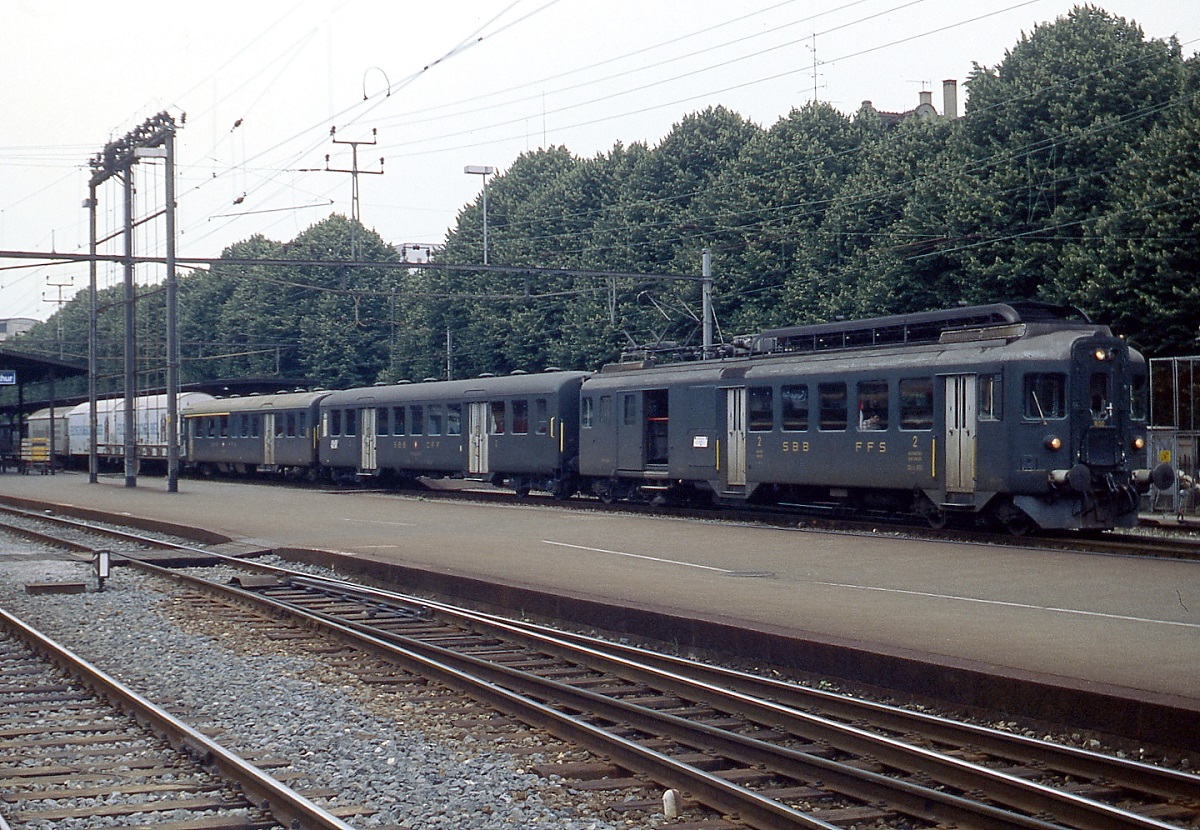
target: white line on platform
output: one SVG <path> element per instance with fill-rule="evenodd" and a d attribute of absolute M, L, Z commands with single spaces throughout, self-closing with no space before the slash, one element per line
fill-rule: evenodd
<path fill-rule="evenodd" d="M 640 559 L 656 562 L 713 571 L 725 574 L 732 574 L 736 572 L 726 569 L 698 564 L 631 553 L 583 546 L 547 540 L 542 540 L 545 544 L 575 549 Z"/>
<path fill-rule="evenodd" d="M 348 522 L 378 524 L 400 526 L 414 526 L 415 523 L 378 520 L 359 519 L 344 517 L 341 520 Z"/>
<path fill-rule="evenodd" d="M 899 589 L 830 582 L 815 582 L 811 584 L 826 586 L 915 596 L 979 604 L 1000 606 L 1023 609 L 1049 611 L 1050 612 L 1108 619 L 1189 628 L 1200 628 L 1200 624 L 1147 618 L 1050 606 L 1045 606 L 1007 601 L 995 600 Z"/>

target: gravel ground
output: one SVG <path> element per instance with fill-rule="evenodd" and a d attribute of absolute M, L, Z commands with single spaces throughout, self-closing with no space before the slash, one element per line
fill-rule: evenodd
<path fill-rule="evenodd" d="M 432 711 L 422 720 L 419 710 L 405 709 L 402 723 L 373 714 L 349 688 L 311 681 L 311 659 L 231 650 L 216 637 L 183 629 L 169 617 L 169 604 L 148 578 L 125 568 L 115 569 L 103 592 L 96 592 L 92 566 L 71 561 L 27 558 L 13 553 L 28 546 L 0 542 L 0 605 L 161 704 L 174 702 L 190 721 L 242 754 L 260 752 L 293 760 L 299 776 L 289 782 L 294 788 L 331 787 L 347 794 L 335 804 L 369 805 L 379 811 L 371 816 L 346 819 L 356 827 L 451 828 L 458 830 L 546 827 L 558 830 L 615 830 L 630 826 L 625 820 L 606 817 L 592 796 L 572 792 L 554 777 L 548 780 L 522 769 L 522 765 L 553 759 L 513 756 L 464 739 L 443 714 Z M 26 582 L 87 581 L 91 590 L 86 594 L 29 596 L 23 592 Z"/>

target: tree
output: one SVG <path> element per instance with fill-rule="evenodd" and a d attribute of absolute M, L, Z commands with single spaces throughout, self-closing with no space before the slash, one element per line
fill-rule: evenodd
<path fill-rule="evenodd" d="M 1170 124 L 1156 127 L 1116 171 L 1112 209 L 1085 228 L 1080 244 L 1071 247 L 1060 279 L 1055 283 L 1056 296 L 1090 309 L 1097 318 L 1132 336 L 1143 349 L 1158 355 L 1194 354 L 1200 334 L 1200 105 L 1196 93 L 1200 89 L 1200 60 L 1189 61 L 1190 77 L 1177 109 L 1180 117 Z"/>
<path fill-rule="evenodd" d="M 1178 94 L 1182 67 L 1178 42 L 1146 41 L 1140 27 L 1091 6 L 1082 6 L 1052 23 L 1035 26 L 994 70 L 977 66 L 970 79 L 964 133 L 974 152 L 963 197 L 958 203 L 961 226 L 975 225 L 978 239 L 969 241 L 964 262 L 970 277 L 992 287 L 998 298 L 1035 297 L 1056 277 L 1065 243 L 1080 238 L 1082 223 L 1108 210 L 1114 175 L 1132 146 L 1170 114 L 1162 106 Z"/>
<path fill-rule="evenodd" d="M 746 144 L 736 161 L 728 165 L 692 207 L 692 222 L 717 253 L 715 267 L 722 276 L 720 308 L 721 320 L 738 331 L 748 331 L 826 314 L 826 308 L 799 308 L 789 303 L 789 282 L 814 279 L 810 268 L 798 268 L 803 261 L 802 250 L 824 222 L 827 211 L 856 165 L 856 152 L 863 136 L 851 126 L 850 119 L 822 102 L 798 109 Z"/>

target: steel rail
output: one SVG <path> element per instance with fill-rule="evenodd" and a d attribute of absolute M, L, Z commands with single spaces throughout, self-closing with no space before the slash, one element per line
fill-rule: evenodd
<path fill-rule="evenodd" d="M 1003 776 L 985 768 L 801 712 L 802 707 L 816 705 L 851 719 L 870 717 L 881 726 L 902 732 L 916 732 L 933 740 L 962 743 L 1021 763 L 1040 762 L 1059 772 L 1106 779 L 1129 788 L 1166 797 L 1187 797 L 1200 803 L 1200 776 L 1032 739 L 1021 736 L 789 684 L 616 644 L 458 608 L 442 603 L 298 573 L 287 569 L 211 554 L 239 566 L 281 574 L 299 584 L 322 585 L 382 601 L 421 605 L 478 625 L 498 626 L 510 635 L 531 637 L 543 646 L 573 648 L 582 643 L 586 648 L 655 664 L 664 680 L 683 667 L 692 674 L 702 670 L 708 677 L 709 706 L 733 692 L 761 696 L 764 684 L 785 708 L 760 716 L 785 718 L 771 722 L 816 740 L 825 740 L 848 751 L 866 752 L 903 770 L 942 776 L 941 780 L 969 790 L 982 785 L 973 779 L 976 774 Z M 1161 829 L 1169 826 L 1097 802 L 1010 776 L 1010 780 L 996 779 L 1015 807 L 1058 815 L 1094 810 L 1092 805 L 1141 822 L 1132 826 Z M 200 547 L 164 541 L 75 520 L 13 509 L 39 521 L 49 519 L 94 532 L 115 535 L 127 540 L 175 549 L 209 553 Z M 691 680 L 674 677 L 678 693 L 700 694 L 704 685 L 693 686 Z M 1060 805 L 1052 810 L 1042 802 L 1047 797 Z M 626 664 L 627 671 L 640 671 L 633 662 Z"/>
<path fill-rule="evenodd" d="M 6 522 L 0 522 L 0 531 L 20 536 L 26 539 L 56 547 L 64 548 L 73 552 L 90 552 L 94 550 L 91 546 L 78 542 L 67 540 L 39 531 Z"/>
<path fill-rule="evenodd" d="M 449 660 L 445 662 L 359 630 L 350 624 L 326 615 L 304 610 L 228 585 L 222 585 L 140 561 L 138 566 L 183 583 L 227 594 L 231 598 L 280 612 L 404 666 L 418 676 L 434 679 L 562 738 L 588 748 L 611 759 L 617 765 L 642 772 L 664 785 L 689 792 L 692 797 L 721 813 L 736 814 L 741 821 L 760 830 L 783 830 L 800 827 L 816 830 L 841 830 L 835 826 L 709 773 L 611 733 L 495 683 L 484 680 L 452 663 L 470 664 L 473 660 L 436 647 L 426 646 L 433 653 L 443 652 Z M 479 660 L 481 667 L 496 668 Z"/>
<path fill-rule="evenodd" d="M 1017 808 L 1063 818 L 1085 828 L 1136 827 L 1166 830 L 1170 825 L 1088 799 L 991 770 L 938 753 L 797 711 L 791 705 L 757 710 L 760 719 L 811 739 L 822 740 L 847 751 L 865 753 L 903 771 L 941 776 L 941 781 L 966 790 L 979 789 L 981 775 L 1004 793 L 1002 801 Z M 1053 745 L 978 727 L 974 739 L 987 742 L 996 755 L 1027 761 L 1040 759 L 1060 772 L 1094 776 L 1108 774 L 1094 770 L 1097 763 L 1113 764 L 1114 759 L 1094 753 Z M 540 638 L 542 648 L 551 646 L 545 634 L 531 634 L 527 624 L 519 624 L 437 603 L 298 574 L 287 570 L 254 564 L 255 568 L 280 572 L 299 582 L 304 580 L 393 602 L 419 603 L 482 624 L 501 626 L 511 635 Z M 1134 789 L 1178 798 L 1181 788 L 1194 798 L 1200 787 L 1198 777 L 1131 761 L 1121 769 L 1121 781 Z M 645 669 L 628 664 L 625 672 L 647 672 L 668 687 L 731 712 L 743 706 L 761 706 L 740 692 L 673 676 L 669 669 Z M 952 736 L 966 726 L 871 703 L 876 712 L 901 723 L 897 728 L 911 730 L 915 720 L 918 730 L 935 739 L 962 741 L 962 736 Z M 807 690 L 787 684 L 776 684 L 777 691 L 818 694 L 818 690 Z M 563 641 L 574 636 L 554 631 L 556 648 L 576 648 Z M 738 674 L 709 667 L 725 683 Z M 192 550 L 197 548 L 138 537 L 142 540 Z M 1000 745 L 1003 741 L 1022 745 L 1019 751 Z M 654 655 L 662 663 L 670 663 L 672 658 Z M 828 695 L 825 702 L 833 705 L 836 696 Z M 615 651 L 621 648 L 607 643 L 604 648 Z M 938 734 L 928 735 L 927 727 Z"/>
<path fill-rule="evenodd" d="M 237 782 L 250 802 L 269 811 L 280 824 L 299 830 L 354 830 L 351 826 L 168 713 L 122 683 L 1 608 L 0 626 L 30 644 L 49 659 L 111 702 L 134 715 L 139 722 L 161 736 L 175 749 L 185 753 L 229 780 Z"/>
<path fill-rule="evenodd" d="M 340 592 L 356 594 L 374 601 L 417 605 L 466 622 L 498 630 L 547 647 L 561 644 L 586 650 L 573 656 L 595 652 L 603 659 L 611 657 L 629 659 L 634 670 L 646 665 L 660 670 L 664 677 L 686 672 L 685 682 L 695 678 L 722 691 L 769 698 L 795 710 L 816 707 L 831 715 L 851 721 L 869 719 L 876 725 L 903 734 L 919 734 L 936 742 L 969 745 L 978 750 L 1023 763 L 1036 762 L 1063 773 L 1099 778 L 1140 791 L 1166 797 L 1185 797 L 1200 805 L 1200 775 L 1043 741 L 1016 734 L 799 685 L 612 642 L 428 600 L 358 585 L 283 570 L 294 584 L 326 585 Z"/>
<path fill-rule="evenodd" d="M 788 706 L 660 668 L 648 667 L 627 657 L 605 654 L 593 647 L 568 642 L 554 634 L 532 631 L 526 626 L 496 619 L 484 621 L 483 616 L 457 609 L 457 615 L 510 637 L 517 636 L 559 656 L 679 695 L 684 698 L 779 729 L 806 740 L 822 742 L 844 751 L 870 756 L 882 764 L 913 774 L 926 774 L 963 791 L 985 791 L 993 800 L 1035 815 L 1049 815 L 1072 826 L 1092 830 L 1117 827 L 1171 830 L 1174 826 L 1099 802 L 933 751 Z M 372 591 L 334 583 L 338 591 L 370 596 Z M 292 584 L 322 584 L 320 578 L 292 577 Z M 1175 776 L 1184 781 L 1200 793 L 1200 780 L 1192 776 Z M 370 626 L 347 623 L 371 631 Z M 748 763 L 767 763 L 758 758 Z"/>
<path fill-rule="evenodd" d="M 437 672 L 445 682 L 493 705 L 510 704 L 500 707 L 561 737 L 576 741 L 630 769 L 642 771 L 665 785 L 689 791 L 694 798 L 716 809 L 737 813 L 742 821 L 765 830 L 783 826 L 769 822 L 779 808 L 804 817 L 780 803 L 671 758 L 585 724 L 533 698 L 553 698 L 565 709 L 585 711 L 693 746 L 704 748 L 750 766 L 765 766 L 799 780 L 820 781 L 830 789 L 867 804 L 880 804 L 882 789 L 890 792 L 890 808 L 932 822 L 955 822 L 981 828 L 1024 828 L 1046 830 L 1063 827 L 1035 816 L 1027 816 L 920 785 L 771 744 L 608 697 L 400 635 L 391 635 L 365 624 L 339 619 L 331 614 L 309 610 L 230 585 L 219 584 L 149 565 L 150 569 L 185 583 L 197 582 L 236 598 L 294 615 L 318 627 L 388 656 L 412 662 L 421 674 Z M 1105 827 L 1133 827 L 1178 830 L 1165 824 L 1111 823 Z M 727 801 L 729 791 L 751 800 L 751 805 Z M 762 813 L 763 802 L 775 806 Z"/>
<path fill-rule="evenodd" d="M 203 548 L 154 538 L 146 535 L 104 526 L 90 521 L 43 513 L 8 505 L 0 505 L 0 512 L 12 514 L 36 521 L 73 528 L 85 533 L 110 537 L 122 541 L 154 547 L 207 553 Z M 26 533 L 47 542 L 78 551 L 95 550 L 85 544 L 64 540 L 32 530 L 25 530 L 6 523 L 5 527 L 20 533 Z"/>

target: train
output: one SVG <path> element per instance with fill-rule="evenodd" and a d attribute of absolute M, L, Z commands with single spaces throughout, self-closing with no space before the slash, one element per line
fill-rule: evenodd
<path fill-rule="evenodd" d="M 52 443 L 58 463 L 72 463 L 76 466 L 86 466 L 90 445 L 90 404 L 86 402 L 71 406 L 39 409 L 25 418 L 27 438 L 44 440 L 48 446 Z M 134 400 L 134 441 L 139 466 L 147 462 L 165 462 L 168 454 L 168 400 L 165 394 L 137 396 Z M 122 458 L 124 453 L 126 403 L 123 397 L 97 400 L 97 455 L 106 460 Z M 190 391 L 178 394 L 177 404 L 180 411 L 190 406 L 215 399 L 210 393 Z M 184 447 L 183 419 L 179 419 L 176 428 L 177 446 Z"/>
<path fill-rule="evenodd" d="M 939 528 L 951 522 L 1002 526 L 1017 534 L 1032 530 L 1100 530 L 1136 525 L 1140 494 L 1174 484 L 1174 470 L 1146 465 L 1148 370 L 1142 355 L 1074 307 L 1023 301 L 774 329 L 741 339 L 712 356 L 663 364 L 647 356 L 608 364 L 595 371 L 556 371 L 191 401 L 182 409 L 183 463 L 190 472 L 400 484 L 427 477 L 482 480 L 517 492 L 684 504 L 728 504 L 907 515 Z"/>

